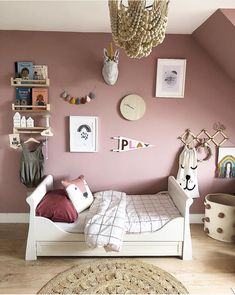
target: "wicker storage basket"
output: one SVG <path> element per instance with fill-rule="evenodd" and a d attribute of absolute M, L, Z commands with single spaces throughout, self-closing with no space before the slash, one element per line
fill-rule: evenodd
<path fill-rule="evenodd" d="M 227 194 L 222 194 L 218 193 L 216 194 L 208 194 L 205 199 L 205 209 L 204 228 L 205 232 L 211 237 L 218 240 L 226 242 L 235 242 L 235 196 Z"/>

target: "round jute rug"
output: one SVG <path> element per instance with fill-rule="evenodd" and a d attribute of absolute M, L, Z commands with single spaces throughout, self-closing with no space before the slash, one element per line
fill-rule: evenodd
<path fill-rule="evenodd" d="M 187 294 L 188 292 L 181 282 L 165 271 L 153 265 L 130 259 L 114 259 L 98 259 L 89 263 L 83 263 L 73 267 L 59 274 L 47 283 L 37 294 L 110 294 L 181 294 Z"/>

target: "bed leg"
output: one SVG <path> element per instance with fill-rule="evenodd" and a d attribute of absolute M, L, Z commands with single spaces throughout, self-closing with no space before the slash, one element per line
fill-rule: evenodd
<path fill-rule="evenodd" d="M 192 243 L 191 238 L 190 227 L 188 223 L 185 227 L 184 237 L 183 246 L 182 259 L 185 260 L 192 260 Z"/>
<path fill-rule="evenodd" d="M 33 232 L 32 234 L 32 229 L 30 229 L 31 226 L 29 226 L 29 229 L 27 241 L 26 251 L 25 256 L 25 260 L 37 260 L 36 246 L 36 242 L 34 236 Z"/>

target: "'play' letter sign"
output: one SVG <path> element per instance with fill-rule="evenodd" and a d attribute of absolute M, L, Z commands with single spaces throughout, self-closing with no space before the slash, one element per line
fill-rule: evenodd
<path fill-rule="evenodd" d="M 114 149 L 111 151 L 120 152 L 129 151 L 131 150 L 145 148 L 154 146 L 148 143 L 145 143 L 141 141 L 124 137 L 118 136 L 120 137 L 113 137 L 113 139 L 117 139 L 118 141 L 118 149 Z"/>

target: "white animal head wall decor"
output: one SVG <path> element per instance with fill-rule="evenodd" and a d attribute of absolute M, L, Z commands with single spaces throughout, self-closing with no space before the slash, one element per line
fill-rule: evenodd
<path fill-rule="evenodd" d="M 118 71 L 119 53 L 119 52 L 120 51 L 116 50 L 113 56 L 112 44 L 111 42 L 110 47 L 110 54 L 108 54 L 108 52 L 106 48 L 104 48 L 104 64 L 102 70 L 102 74 L 105 82 L 109 85 L 114 85 L 116 82 L 117 81 L 119 72 Z"/>

